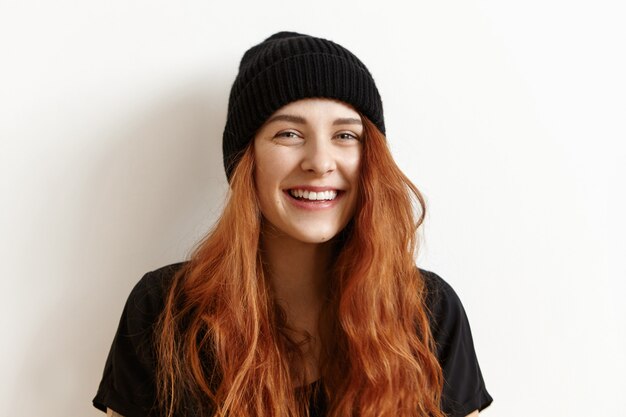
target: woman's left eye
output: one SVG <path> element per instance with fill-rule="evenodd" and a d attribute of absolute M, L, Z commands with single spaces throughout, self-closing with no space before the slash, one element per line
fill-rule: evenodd
<path fill-rule="evenodd" d="M 341 132 L 336 135 L 337 138 L 344 140 L 358 140 L 359 138 L 355 135 L 351 133 L 347 132 Z"/>

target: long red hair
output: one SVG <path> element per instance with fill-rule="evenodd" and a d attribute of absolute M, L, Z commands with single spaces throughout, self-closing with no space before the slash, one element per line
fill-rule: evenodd
<path fill-rule="evenodd" d="M 417 229 L 424 219 L 425 203 L 418 190 L 396 165 L 389 151 L 384 135 L 363 115 L 364 132 L 358 202 L 354 217 L 341 235 L 329 283 L 328 302 L 322 314 L 321 357 L 322 392 L 312 392 L 314 388 L 295 389 L 301 382 L 293 369 L 294 361 L 303 360 L 300 344 L 289 338 L 284 313 L 273 298 L 270 285 L 265 275 L 259 249 L 262 219 L 257 200 L 254 181 L 254 148 L 252 144 L 246 149 L 231 178 L 231 191 L 221 217 L 171 283 L 156 335 L 158 397 L 160 409 L 169 417 L 182 415 L 250 417 L 308 417 L 309 397 L 325 395 L 329 417 L 358 416 L 362 417 L 445 416 L 440 409 L 442 373 L 436 357 L 425 303 L 426 291 L 424 282 L 414 262 L 417 249 Z"/>

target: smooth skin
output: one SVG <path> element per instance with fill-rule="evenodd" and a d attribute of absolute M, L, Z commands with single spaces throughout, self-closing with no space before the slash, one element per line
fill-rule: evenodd
<path fill-rule="evenodd" d="M 254 139 L 255 161 L 255 180 L 261 212 L 264 218 L 262 238 L 262 245 L 270 279 L 278 301 L 284 308 L 291 326 L 297 330 L 295 337 L 305 331 L 312 337 L 304 350 L 306 359 L 305 382 L 309 383 L 319 379 L 319 365 L 318 320 L 334 245 L 333 238 L 347 225 L 354 213 L 358 188 L 358 176 L 361 158 L 363 126 L 359 114 L 349 105 L 331 99 L 304 99 L 289 104 L 276 111 L 258 131 Z M 337 191 L 337 199 L 327 202 L 299 204 L 290 194 L 288 190 L 317 187 Z M 111 417 L 123 417 L 109 409 L 107 415 Z M 467 416 L 474 417 L 478 415 L 477 410 Z"/>
<path fill-rule="evenodd" d="M 308 244 L 308 248 L 330 240 L 342 230 L 353 216 L 356 203 L 359 169 L 362 147 L 361 139 L 363 128 L 359 114 L 349 106 L 338 101 L 326 99 L 304 99 L 289 104 L 276 111 L 260 129 L 254 137 L 255 163 L 255 181 L 261 209 L 267 227 L 263 232 L 271 232 L 294 243 Z M 319 188 L 339 192 L 331 207 L 311 208 L 299 208 L 286 190 L 292 189 L 307 189 L 316 190 Z"/>

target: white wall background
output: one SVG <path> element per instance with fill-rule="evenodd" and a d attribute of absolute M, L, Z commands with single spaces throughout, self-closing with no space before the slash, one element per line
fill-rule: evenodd
<path fill-rule="evenodd" d="M 461 0 L 399 2 L 327 1 L 291 2 L 159 1 L 0 1 L 0 319 L 2 339 L 0 346 L 0 416 L 100 416 L 90 405 L 127 293 L 145 271 L 182 259 L 219 212 L 226 185 L 221 163 L 221 138 L 229 89 L 243 51 L 278 30 L 295 30 L 333 39 L 355 52 L 371 69 L 384 99 L 389 140 L 399 163 L 424 192 L 430 205 L 421 264 L 438 272 L 456 288 L 467 308 L 486 383 L 495 400 L 487 416 L 626 416 L 620 401 L 624 390 L 626 329 L 624 246 L 625 114 L 624 9 L 621 2 Z"/>

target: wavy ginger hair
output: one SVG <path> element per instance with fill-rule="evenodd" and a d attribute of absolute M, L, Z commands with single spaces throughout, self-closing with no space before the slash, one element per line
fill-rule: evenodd
<path fill-rule="evenodd" d="M 388 149 L 385 136 L 363 115 L 363 144 L 357 206 L 354 217 L 338 238 L 337 251 L 328 281 L 328 301 L 322 313 L 320 336 L 322 347 L 320 371 L 324 383 L 316 388 L 302 385 L 301 373 L 294 372 L 294 364 L 303 364 L 302 344 L 287 335 L 288 326 L 284 312 L 273 299 L 271 286 L 264 271 L 260 240 L 263 219 L 257 202 L 254 178 L 254 145 L 249 145 L 233 173 L 228 201 L 220 219 L 192 254 L 191 259 L 173 278 L 157 328 L 156 339 L 158 396 L 160 409 L 169 417 L 184 415 L 231 417 L 308 417 L 309 396 L 326 396 L 328 417 L 391 417 L 444 416 L 440 409 L 442 372 L 436 357 L 425 301 L 425 284 L 414 262 L 417 246 L 417 229 L 424 220 L 425 204 L 418 190 L 396 165 Z M 420 205 L 419 216 L 414 215 L 414 202 Z"/>

